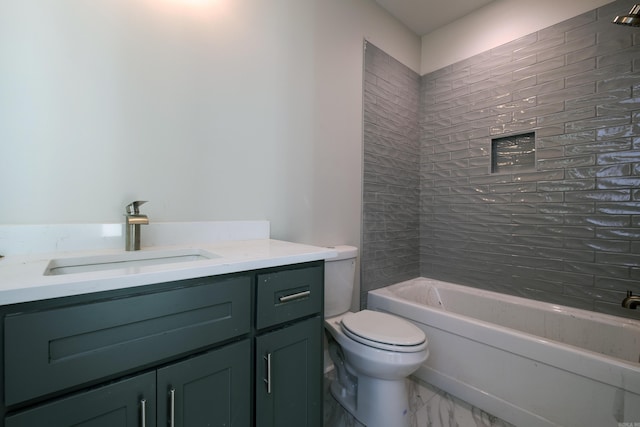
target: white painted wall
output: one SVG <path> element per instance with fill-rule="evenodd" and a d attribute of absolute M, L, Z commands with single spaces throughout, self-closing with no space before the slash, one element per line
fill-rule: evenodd
<path fill-rule="evenodd" d="M 426 74 L 519 38 L 594 9 L 613 1 L 611 0 L 497 0 L 475 12 L 422 37 L 422 54 L 420 75 Z M 628 9 L 624 8 L 619 12 L 626 13 Z"/>
<path fill-rule="evenodd" d="M 416 71 L 420 68 L 420 40 L 369 0 L 0 0 L 0 224 L 100 222 L 121 222 L 125 204 L 135 199 L 150 201 L 142 208 L 152 221 L 176 221 L 270 219 L 273 237 L 322 245 L 360 243 L 362 136 L 362 45 L 365 37 Z"/>

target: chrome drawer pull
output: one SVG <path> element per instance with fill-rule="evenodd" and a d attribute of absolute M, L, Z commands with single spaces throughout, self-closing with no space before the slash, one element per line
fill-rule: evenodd
<path fill-rule="evenodd" d="M 309 296 L 311 292 L 310 290 L 305 290 L 307 291 L 304 291 L 289 295 L 279 297 L 279 302 L 282 303 L 288 302 L 296 300 L 305 298 Z"/>
<path fill-rule="evenodd" d="M 170 424 L 169 422 L 170 427 L 174 427 L 175 425 L 175 389 L 171 388 L 169 392 L 170 398 Z"/>
<path fill-rule="evenodd" d="M 144 398 L 140 400 L 141 422 L 141 427 L 146 427 L 146 398 L 145 400 Z"/>
<path fill-rule="evenodd" d="M 271 353 L 269 353 L 263 358 L 266 360 L 267 366 L 267 378 L 263 380 L 266 383 L 267 387 L 267 394 L 271 394 Z"/>

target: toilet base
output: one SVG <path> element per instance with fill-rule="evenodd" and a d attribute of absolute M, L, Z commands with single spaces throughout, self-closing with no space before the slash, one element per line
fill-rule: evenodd
<path fill-rule="evenodd" d="M 355 417 L 356 409 L 356 397 L 354 393 L 349 393 L 346 388 L 341 385 L 338 379 L 331 380 L 330 389 L 331 394 L 338 403 L 348 412 Z"/>
<path fill-rule="evenodd" d="M 388 380 L 373 378 L 365 376 L 358 376 L 357 392 L 355 394 L 349 392 L 336 380 L 331 383 L 330 389 L 333 396 L 342 406 L 360 422 L 368 427 L 409 427 L 408 393 L 404 379 L 394 380 Z"/>

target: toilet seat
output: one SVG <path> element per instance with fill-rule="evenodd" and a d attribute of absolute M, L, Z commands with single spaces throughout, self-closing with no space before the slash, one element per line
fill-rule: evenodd
<path fill-rule="evenodd" d="M 380 312 L 369 310 L 362 310 L 362 311 L 344 316 L 341 321 L 341 327 L 346 336 L 354 340 L 368 346 L 384 350 L 398 352 L 416 352 L 424 350 L 427 345 L 426 337 L 423 331 L 411 323 L 403 319 L 396 316 Z"/>

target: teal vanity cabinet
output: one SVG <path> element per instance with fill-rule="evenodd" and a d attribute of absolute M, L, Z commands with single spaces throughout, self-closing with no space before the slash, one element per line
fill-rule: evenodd
<path fill-rule="evenodd" d="M 256 340 L 256 427 L 320 427 L 322 423 L 322 351 L 324 283 L 324 267 L 322 263 L 306 268 L 268 272 L 257 275 Z"/>
<path fill-rule="evenodd" d="M 323 261 L 166 283 L 4 306 L 0 307 L 0 359 L 0 427 L 68 427 L 235 426 L 320 427 L 322 422 L 322 341 Z"/>
<path fill-rule="evenodd" d="M 253 274 L 244 274 L 194 279 L 124 290 L 84 295 L 3 307 L 3 417 L 5 427 L 130 426 L 165 426 L 174 420 L 176 426 L 249 426 L 251 418 L 247 410 L 252 401 L 250 368 L 251 358 L 251 293 Z"/>

